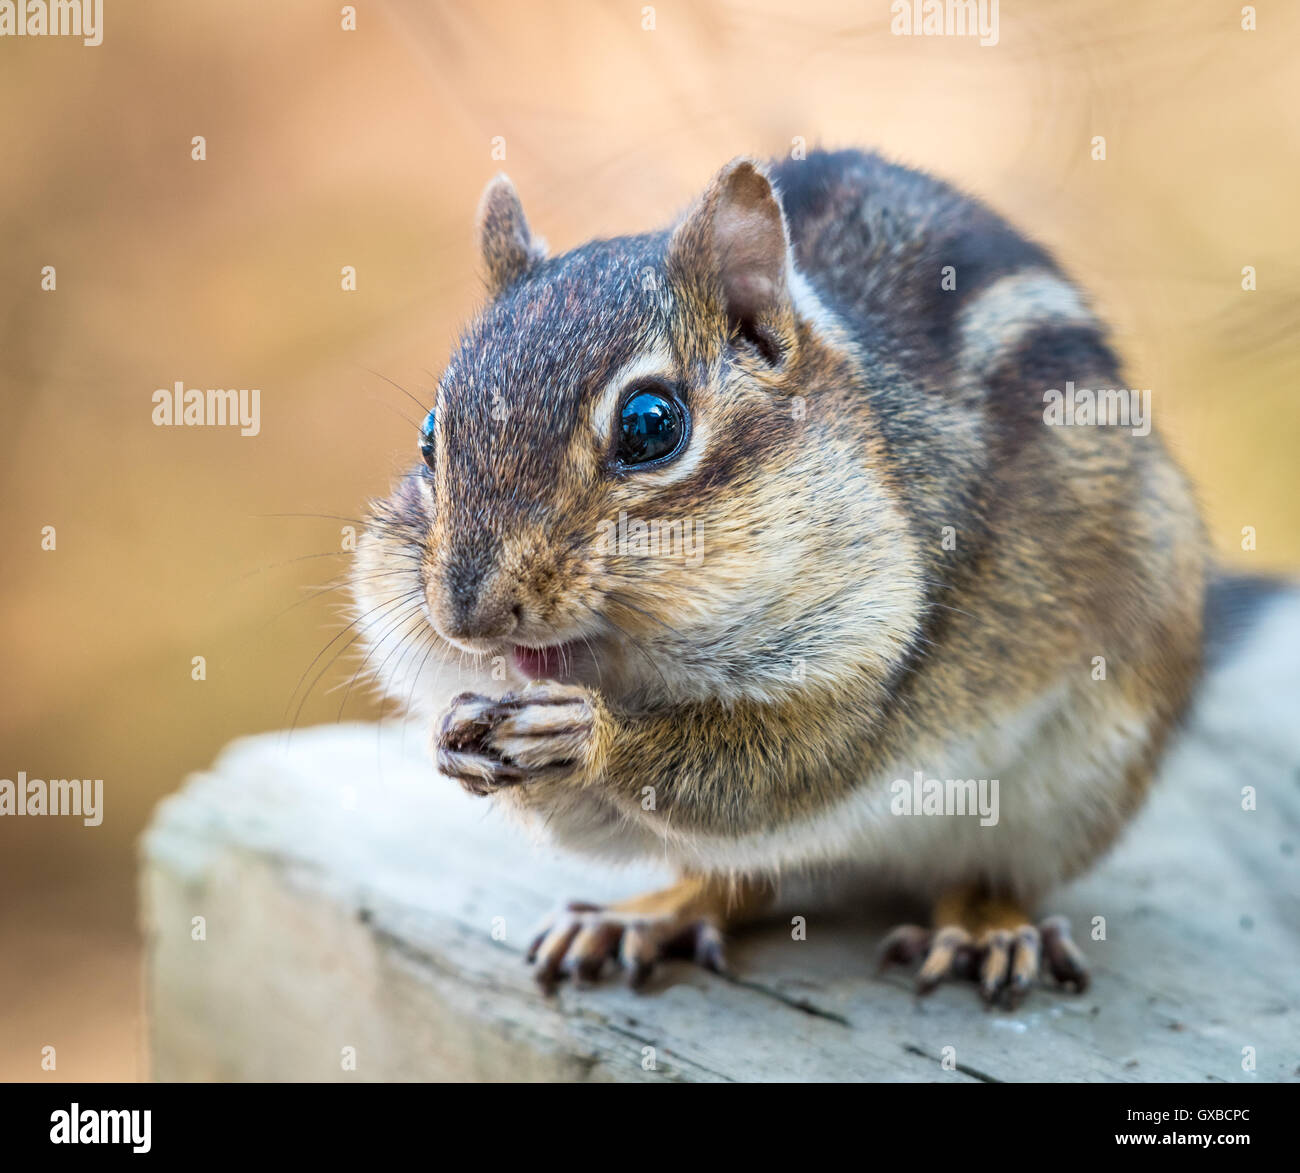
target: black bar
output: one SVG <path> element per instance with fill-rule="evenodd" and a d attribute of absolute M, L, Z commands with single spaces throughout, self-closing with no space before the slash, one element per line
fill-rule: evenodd
<path fill-rule="evenodd" d="M 769 1084 L 694 1092 L 682 1087 L 668 1093 L 605 1086 L 365 1084 L 11 1084 L 0 1088 L 0 1150 L 8 1168 L 25 1169 L 56 1156 L 98 1164 L 106 1156 L 165 1161 L 282 1154 L 329 1163 L 415 1149 L 436 1166 L 457 1152 L 499 1160 L 517 1150 L 526 1161 L 595 1157 L 591 1142 L 606 1135 L 649 1160 L 672 1161 L 687 1137 L 696 1157 L 702 1147 L 735 1157 L 780 1137 L 798 1147 L 800 1137 L 824 1154 L 827 1140 L 843 1136 L 865 1162 L 896 1147 L 917 1158 L 945 1153 L 949 1161 L 968 1155 L 1022 1152 L 1041 1138 L 1043 1158 L 1106 1156 L 1120 1149 L 1157 1148 L 1181 1152 L 1232 1149 L 1293 1151 L 1300 1095 L 1286 1084 L 1141 1084 L 851 1085 L 826 1096 L 821 1085 Z M 148 1112 L 148 1152 L 133 1152 L 133 1143 L 53 1142 L 52 1131 L 66 1138 L 74 1105 L 84 1137 L 105 1121 L 90 1111 Z M 140 1115 L 133 1136 L 142 1137 L 146 1118 Z M 1172 1140 L 1193 1135 L 1201 1138 L 1194 1144 Z"/>

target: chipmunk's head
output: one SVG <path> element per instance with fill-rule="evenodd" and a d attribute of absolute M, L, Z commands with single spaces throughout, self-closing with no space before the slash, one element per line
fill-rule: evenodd
<path fill-rule="evenodd" d="M 901 530 L 888 489 L 847 435 L 839 442 L 815 422 L 818 395 L 842 395 L 853 381 L 849 345 L 795 270 L 782 205 L 762 167 L 743 159 L 728 166 L 673 231 L 594 242 L 552 259 L 532 235 L 513 185 L 502 175 L 488 185 L 480 210 L 480 244 L 491 299 L 452 352 L 420 436 L 421 463 L 374 513 L 357 574 L 357 591 L 368 610 L 405 598 L 409 623 L 425 622 L 455 649 L 507 658 L 522 676 L 576 679 L 618 694 L 650 689 L 688 696 L 772 693 L 799 680 L 796 662 L 813 652 L 822 670 L 833 673 L 836 640 L 819 626 L 844 590 L 844 556 L 856 548 L 855 582 L 878 575 L 882 614 L 898 584 Z M 393 691 L 419 692 L 418 682 L 398 679 Z M 901 637 L 892 628 L 881 641 L 892 649 Z"/>

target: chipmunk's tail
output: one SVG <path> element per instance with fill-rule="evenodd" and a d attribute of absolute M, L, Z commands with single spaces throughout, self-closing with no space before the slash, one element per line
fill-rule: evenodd
<path fill-rule="evenodd" d="M 1207 585 L 1204 609 L 1204 642 L 1206 667 L 1212 667 L 1222 662 L 1249 634 L 1271 605 L 1287 592 L 1293 585 L 1281 579 L 1258 575 L 1239 574 L 1217 568 L 1212 570 Z"/>

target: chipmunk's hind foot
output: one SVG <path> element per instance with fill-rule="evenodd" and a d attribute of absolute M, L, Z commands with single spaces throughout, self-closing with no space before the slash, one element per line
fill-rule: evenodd
<path fill-rule="evenodd" d="M 721 927 L 708 915 L 680 916 L 671 911 L 657 912 L 615 905 L 607 906 L 576 902 L 567 905 L 538 932 L 527 952 L 527 961 L 536 964 L 535 979 L 550 994 L 566 975 L 588 984 L 598 980 L 608 960 L 617 959 L 624 971 L 629 985 L 638 989 L 644 985 L 658 961 L 685 957 L 714 972 L 726 972 Z"/>
<path fill-rule="evenodd" d="M 1015 1009 L 1044 971 L 1061 986 L 1082 994 L 1090 981 L 1084 958 L 1071 937 L 1067 918 L 1053 915 L 1035 926 L 1018 906 L 1003 901 L 973 900 L 961 895 L 938 902 L 933 930 L 914 925 L 901 925 L 890 932 L 880 946 L 877 960 L 881 970 L 892 964 L 908 964 L 923 958 L 916 985 L 918 995 L 930 994 L 945 978 L 975 980 L 987 1005 Z"/>
<path fill-rule="evenodd" d="M 573 902 L 554 915 L 533 940 L 526 959 L 537 965 L 536 978 L 549 993 L 565 975 L 581 981 L 596 981 L 609 959 L 618 959 L 632 988 L 642 987 L 659 961 L 683 956 L 714 972 L 726 973 L 722 929 L 759 913 L 769 904 L 775 890 L 769 881 L 690 874 L 671 887 L 608 906 Z"/>

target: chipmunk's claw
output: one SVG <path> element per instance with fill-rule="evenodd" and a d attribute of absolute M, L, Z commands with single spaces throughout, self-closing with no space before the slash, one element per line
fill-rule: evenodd
<path fill-rule="evenodd" d="M 964 928 L 952 925 L 930 930 L 914 925 L 902 925 L 889 932 L 878 952 L 878 972 L 893 964 L 909 964 L 923 957 L 915 985 L 919 996 L 930 994 L 946 977 L 977 980 L 982 998 L 989 1007 L 1000 1004 L 1009 1009 L 1016 1009 L 1044 969 L 1061 986 L 1081 994 L 1088 987 L 1088 972 L 1082 954 L 1070 937 L 1068 921 L 1062 916 L 1048 918 L 1038 926 L 1026 923 L 1011 929 L 990 929 L 976 938 Z"/>
<path fill-rule="evenodd" d="M 1040 925 L 1043 950 L 1051 973 L 1058 983 L 1079 993 L 1085 992 L 1090 984 L 1090 977 L 1084 957 L 1072 939 L 1068 919 L 1060 915 L 1046 918 Z"/>
<path fill-rule="evenodd" d="M 686 919 L 620 911 L 616 908 L 584 903 L 570 903 L 546 923 L 534 938 L 526 954 L 527 962 L 536 964 L 535 979 L 550 994 L 566 975 L 586 984 L 597 981 L 608 960 L 617 959 L 625 972 L 627 984 L 636 990 L 644 986 L 658 961 L 673 957 L 686 956 L 713 972 L 726 973 L 722 934 L 718 926 L 705 916 Z"/>
<path fill-rule="evenodd" d="M 881 973 L 892 964 L 910 964 L 927 952 L 933 932 L 921 926 L 906 924 L 897 927 L 889 932 L 879 947 L 877 955 L 877 974 Z"/>

